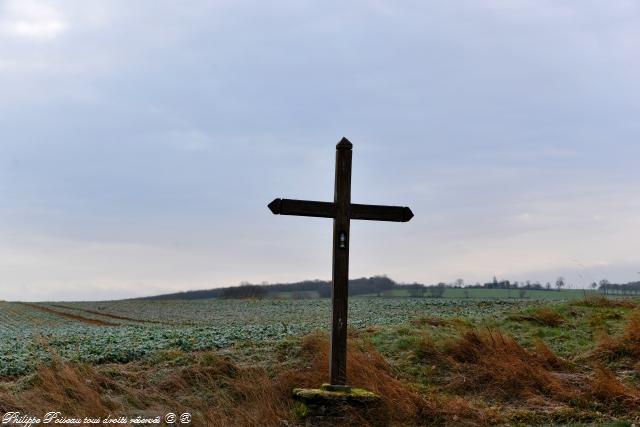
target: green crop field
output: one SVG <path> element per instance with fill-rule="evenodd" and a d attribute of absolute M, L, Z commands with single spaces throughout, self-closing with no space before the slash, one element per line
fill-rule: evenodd
<path fill-rule="evenodd" d="M 174 348 L 186 351 L 223 348 L 240 343 L 260 343 L 274 341 L 290 336 L 301 336 L 316 330 L 328 330 L 330 323 L 330 299 L 312 299 L 218 300 L 212 299 L 188 301 L 153 301 L 127 300 L 123 301 L 44 303 L 31 304 L 0 302 L 0 376 L 20 375 L 30 371 L 39 363 L 51 359 L 51 350 L 67 359 L 97 363 L 131 361 L 151 354 L 156 351 Z M 498 290 L 470 289 L 471 298 L 454 298 L 460 289 L 448 289 L 444 298 L 406 298 L 404 293 L 393 292 L 383 297 L 366 296 L 354 297 L 350 300 L 349 325 L 356 329 L 371 327 L 409 324 L 412 319 L 426 316 L 455 317 L 472 321 L 499 321 L 511 312 L 537 306 L 543 301 L 563 296 L 567 299 L 577 298 L 582 291 L 530 291 L 529 299 L 515 299 L 516 291 Z"/>
<path fill-rule="evenodd" d="M 126 301 L 45 303 L 31 304 L 0 302 L 0 376 L 23 374 L 34 368 L 39 362 L 49 360 L 51 350 L 67 359 L 97 363 L 131 361 L 159 350 L 174 348 L 187 351 L 222 348 L 239 343 L 257 343 L 273 341 L 289 336 L 301 336 L 316 330 L 327 330 L 330 324 L 330 299 L 290 300 L 267 300 Z M 403 324 L 418 316 L 437 315 L 446 317 L 461 316 L 475 318 L 496 316 L 498 313 L 535 303 L 530 301 L 502 301 L 496 304 L 479 301 L 409 298 L 356 297 L 351 299 L 349 323 L 352 328 Z"/>

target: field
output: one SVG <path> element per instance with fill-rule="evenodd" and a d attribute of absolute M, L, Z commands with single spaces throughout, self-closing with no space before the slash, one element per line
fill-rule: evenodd
<path fill-rule="evenodd" d="M 0 410 L 37 411 L 48 402 L 55 402 L 61 409 L 90 416 L 102 412 L 136 415 L 177 409 L 194 413 L 193 425 L 302 425 L 304 415 L 290 397 L 291 387 L 316 386 L 327 381 L 327 331 L 330 321 L 330 300 L 267 299 L 263 300 L 129 301 L 42 303 L 35 304 L 0 302 Z M 608 424 L 630 425 L 640 420 L 640 312 L 633 300 L 606 299 L 592 295 L 585 298 L 565 292 L 546 292 L 568 297 L 557 301 L 531 297 L 522 299 L 502 295 L 462 298 L 353 297 L 350 301 L 350 336 L 349 373 L 352 384 L 378 392 L 384 399 L 382 413 L 351 414 L 344 422 L 356 425 L 373 425 Z"/>
<path fill-rule="evenodd" d="M 469 298 L 478 299 L 523 299 L 546 300 L 563 300 L 583 298 L 588 295 L 594 295 L 594 291 L 579 289 L 564 290 L 560 291 L 550 290 L 503 289 L 495 289 L 473 288 L 466 289 L 462 288 L 445 288 L 442 298 L 465 299 Z M 383 293 L 383 296 L 387 296 L 406 297 L 411 296 L 409 291 L 403 290 L 392 290 Z M 425 296 L 430 295 L 426 291 Z"/>
<path fill-rule="evenodd" d="M 330 301 L 326 299 L 306 300 L 207 300 L 185 301 L 135 301 L 52 303 L 31 304 L 0 302 L 0 376 L 8 376 L 26 374 L 39 363 L 50 359 L 52 350 L 66 359 L 94 363 L 127 362 L 164 349 L 179 349 L 185 351 L 215 349 L 250 343 L 269 343 L 291 336 L 303 336 L 315 330 L 327 330 L 330 324 Z M 489 316 L 502 306 L 520 306 L 528 303 L 505 301 L 495 304 L 436 299 L 375 298 L 360 297 L 351 299 L 349 320 L 352 327 L 361 329 L 372 326 L 387 326 L 405 324 L 416 316 L 426 315 L 483 317 Z"/>

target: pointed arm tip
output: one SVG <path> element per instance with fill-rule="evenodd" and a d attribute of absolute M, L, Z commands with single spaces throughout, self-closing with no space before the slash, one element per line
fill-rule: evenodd
<path fill-rule="evenodd" d="M 283 199 L 277 198 L 272 201 L 272 202 L 268 204 L 268 208 L 270 209 L 273 214 L 280 214 L 281 210 L 282 200 Z"/>

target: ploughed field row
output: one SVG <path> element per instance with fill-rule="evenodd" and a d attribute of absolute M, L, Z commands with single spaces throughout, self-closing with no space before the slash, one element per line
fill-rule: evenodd
<path fill-rule="evenodd" d="M 50 360 L 55 353 L 66 359 L 95 363 L 125 362 L 141 358 L 160 350 L 173 348 L 188 351 L 222 348 L 237 344 L 275 342 L 289 336 L 301 336 L 318 329 L 325 330 L 330 326 L 330 301 L 323 299 L 310 300 L 261 300 L 139 301 L 135 300 L 102 302 L 60 302 L 30 304 L 22 303 L 0 302 L 0 376 L 16 376 L 32 371 L 37 364 Z M 503 319 L 511 312 L 537 303 L 533 301 L 440 300 L 401 298 L 357 298 L 351 298 L 349 320 L 351 328 L 362 328 L 408 324 L 415 318 L 434 316 L 448 318 L 485 319 Z"/>
<path fill-rule="evenodd" d="M 330 322 L 330 299 L 292 300 L 255 300 L 211 299 L 188 301 L 145 301 L 135 300 L 96 302 L 68 302 L 57 304 L 73 309 L 132 319 L 143 322 L 157 322 L 165 324 L 193 326 L 217 324 L 234 325 L 244 325 L 248 323 L 269 324 L 286 324 L 299 323 L 312 324 L 316 327 L 323 328 Z M 371 325 L 387 325 L 403 323 L 417 315 L 434 314 L 446 316 L 460 316 L 483 317 L 502 312 L 506 309 L 538 303 L 534 301 L 497 300 L 457 300 L 410 298 L 355 297 L 349 300 L 349 323 L 355 327 L 365 327 Z"/>

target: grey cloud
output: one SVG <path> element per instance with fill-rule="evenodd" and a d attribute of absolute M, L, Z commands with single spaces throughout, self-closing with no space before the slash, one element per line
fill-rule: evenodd
<path fill-rule="evenodd" d="M 91 283 L 100 297 L 134 282 L 141 293 L 252 281 L 329 277 L 329 225 L 321 220 L 270 217 L 264 205 L 275 196 L 322 199 L 332 198 L 333 146 L 344 134 L 354 142 L 353 198 L 359 202 L 409 204 L 417 217 L 407 225 L 356 224 L 353 275 L 387 273 L 401 280 L 450 281 L 462 273 L 479 280 L 492 270 L 539 279 L 571 267 L 571 254 L 580 255 L 588 265 L 607 259 L 606 273 L 625 281 L 631 261 L 623 253 L 636 251 L 637 228 L 627 230 L 627 240 L 622 240 L 622 226 L 632 227 L 637 197 L 640 90 L 640 7 L 636 2 L 468 1 L 388 2 L 223 2 L 116 1 L 100 4 L 32 1 L 3 1 L 0 16 L 0 253 L 8 254 L 0 271 L 0 295 L 17 298 L 16 283 L 31 283 L 31 298 L 75 297 L 80 291 L 63 283 Z M 52 240 L 68 248 L 57 258 L 44 249 Z M 121 246 L 140 261 L 135 265 L 114 254 Z M 87 266 L 76 270 L 64 265 L 72 260 Z"/>

